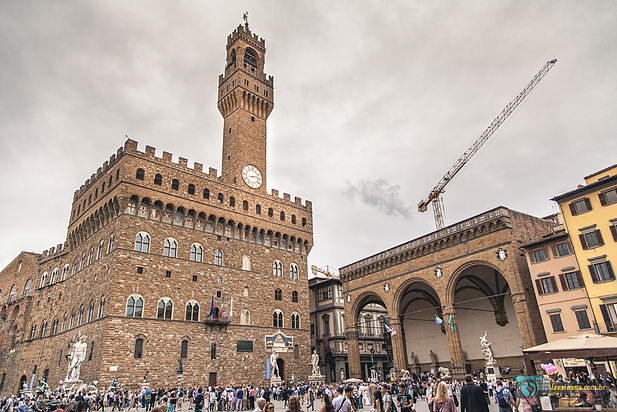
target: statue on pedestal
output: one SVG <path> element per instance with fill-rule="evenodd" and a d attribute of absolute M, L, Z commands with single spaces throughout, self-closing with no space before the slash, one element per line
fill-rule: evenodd
<path fill-rule="evenodd" d="M 487 363 L 494 363 L 495 361 L 493 353 L 491 346 L 491 343 L 487 341 L 486 336 L 487 338 L 487 332 L 485 329 L 485 333 L 481 338 L 480 336 L 480 341 L 482 348 L 482 352 L 485 357 L 486 364 Z"/>
<path fill-rule="evenodd" d="M 279 369 L 277 361 L 279 357 L 276 351 L 273 350 L 271 355 L 270 357 L 271 371 L 271 375 L 280 378 L 279 371 Z"/>
<path fill-rule="evenodd" d="M 412 353 L 411 351 L 410 360 L 410 368 L 412 373 L 419 374 L 420 372 L 420 367 L 419 367 L 417 358 L 413 351 Z"/>
<path fill-rule="evenodd" d="M 311 375 L 316 376 L 321 374 L 319 366 L 319 356 L 316 351 L 315 349 L 313 353 L 311 356 L 311 360 L 312 370 Z"/>
<path fill-rule="evenodd" d="M 81 335 L 76 342 L 72 345 L 72 350 L 68 358 L 70 362 L 66 377 L 63 383 L 72 382 L 78 382 L 80 375 L 80 369 L 81 365 L 85 359 L 87 351 L 86 335 Z"/>
<path fill-rule="evenodd" d="M 485 358 L 485 370 L 488 383 L 489 382 L 493 382 L 500 378 L 501 376 L 496 360 L 494 358 L 493 352 L 491 347 L 491 343 L 487 339 L 487 332 L 485 329 L 485 334 L 480 337 L 480 343 L 482 347 L 482 352 Z"/>

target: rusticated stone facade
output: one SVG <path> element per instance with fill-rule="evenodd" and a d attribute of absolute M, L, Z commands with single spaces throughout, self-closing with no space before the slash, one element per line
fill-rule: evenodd
<path fill-rule="evenodd" d="M 7 373 L 1 395 L 16 391 L 21 380 L 46 377 L 51 388 L 57 386 L 66 375 L 71 344 L 81 335 L 87 335 L 88 354 L 81 368 L 81 378 L 85 383 L 99 378 L 99 388 L 106 388 L 117 375 L 121 386 L 140 387 L 147 372 L 149 386 L 175 386 L 181 358 L 183 384 L 266 384 L 266 361 L 272 349 L 266 338 L 281 333 L 287 343 L 278 347 L 283 379 L 308 379 L 310 352 L 307 256 L 313 245 L 312 203 L 274 190 L 266 193 L 266 119 L 273 106 L 273 78 L 264 74 L 265 41 L 251 33 L 247 25 L 238 27 L 228 38 L 225 75 L 221 77 L 218 107 L 224 118 L 223 174 L 197 163 L 190 167 L 182 156 L 176 163 L 166 151 L 159 158 L 152 146 L 139 151 L 137 142 L 129 139 L 74 195 L 66 243 L 39 255 L 24 254 L 22 270 L 33 279 L 31 296 L 20 301 L 20 317 L 27 305 L 29 311 L 18 323 L 16 336 L 5 322 L 2 327 L 3 354 L 0 360 L 0 373 Z M 13 304 L 5 302 L 15 261 L 1 273 L 3 313 L 11 313 Z M 246 165 L 254 166 L 261 174 L 260 180 L 243 172 Z M 5 355 L 6 340 L 15 335 L 10 356 Z"/>

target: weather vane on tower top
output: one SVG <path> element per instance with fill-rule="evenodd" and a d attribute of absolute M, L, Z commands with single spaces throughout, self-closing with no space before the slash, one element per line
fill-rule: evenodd
<path fill-rule="evenodd" d="M 243 15 L 243 19 L 245 22 L 245 26 L 247 30 L 249 26 L 248 19 L 248 11 L 246 11 Z"/>

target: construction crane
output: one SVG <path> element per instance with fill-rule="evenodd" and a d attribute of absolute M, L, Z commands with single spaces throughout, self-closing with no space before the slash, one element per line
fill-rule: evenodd
<path fill-rule="evenodd" d="M 321 273 L 321 275 L 325 275 L 327 277 L 338 277 L 338 276 L 327 264 L 325 267 L 321 268 L 316 266 L 317 265 L 313 265 L 312 264 L 311 269 L 314 275 L 319 276 Z"/>
<path fill-rule="evenodd" d="M 436 227 L 438 231 L 444 227 L 444 213 L 443 202 L 441 196 L 445 187 L 491 136 L 508 117 L 530 93 L 537 85 L 553 66 L 557 61 L 557 59 L 552 59 L 547 62 L 525 87 L 501 112 L 471 146 L 455 163 L 434 187 L 431 191 L 426 199 L 421 201 L 418 205 L 418 212 L 426 212 L 429 203 L 432 203 Z"/>

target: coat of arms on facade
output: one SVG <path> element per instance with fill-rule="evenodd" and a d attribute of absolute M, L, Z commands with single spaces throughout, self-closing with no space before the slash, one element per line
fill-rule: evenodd
<path fill-rule="evenodd" d="M 435 274 L 436 277 L 439 278 L 443 276 L 443 269 L 438 267 L 434 270 Z"/>
<path fill-rule="evenodd" d="M 502 261 L 503 261 L 508 257 L 507 252 L 505 249 L 501 248 L 499 248 L 497 252 L 497 258 Z"/>
<path fill-rule="evenodd" d="M 274 351 L 281 353 L 293 348 L 293 337 L 288 337 L 284 335 L 281 331 L 277 331 L 274 335 L 270 336 L 265 336 L 265 343 L 266 349 L 271 349 Z"/>
<path fill-rule="evenodd" d="M 385 292 L 389 292 L 390 288 L 390 286 L 388 282 L 387 281 L 384 285 L 384 290 Z"/>

